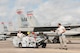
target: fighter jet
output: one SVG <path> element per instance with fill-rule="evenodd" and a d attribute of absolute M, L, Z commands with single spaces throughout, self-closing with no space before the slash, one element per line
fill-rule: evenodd
<path fill-rule="evenodd" d="M 18 11 L 17 9 L 17 14 L 19 18 L 18 19 L 18 24 L 19 28 L 16 30 L 15 29 L 16 33 L 19 29 L 20 30 L 26 33 L 27 33 L 27 31 L 41 32 L 48 34 L 55 34 L 49 31 L 54 30 L 55 30 L 59 27 L 55 26 L 36 26 L 39 25 L 38 21 L 37 20 L 33 14 L 33 12 L 32 11 L 28 11 L 27 14 L 27 15 L 26 17 L 21 9 L 19 9 Z M 78 28 L 80 28 L 80 25 L 64 25 L 64 26 L 66 29 L 67 30 L 65 34 L 68 35 L 75 35 L 80 34 L 80 32 L 78 31 L 73 30 L 73 29 Z M 11 31 L 11 33 L 12 33 L 12 32 Z"/>
<path fill-rule="evenodd" d="M 10 35 L 15 34 L 15 36 L 18 31 L 19 30 L 20 30 L 25 34 L 27 34 L 28 31 L 32 31 L 36 33 L 36 34 L 40 34 L 38 33 L 43 32 L 43 34 L 47 34 L 49 36 L 55 36 L 56 35 L 55 32 L 51 32 L 51 30 L 55 30 L 54 31 L 59 27 L 57 26 L 36 26 L 39 25 L 38 21 L 37 20 L 33 14 L 32 11 L 28 11 L 27 14 L 27 16 L 24 15 L 21 10 L 18 10 L 17 13 L 19 17 L 18 20 L 18 24 L 19 28 L 16 30 L 10 33 L 12 34 Z M 80 28 L 80 25 L 64 25 L 64 27 L 65 27 L 67 31 L 66 30 L 65 35 L 71 36 L 72 35 L 76 35 L 80 34 L 80 31 L 73 30 L 76 29 Z M 13 32 L 14 32 L 14 33 L 13 34 Z M 58 39 L 59 39 L 59 38 L 58 37 Z"/>

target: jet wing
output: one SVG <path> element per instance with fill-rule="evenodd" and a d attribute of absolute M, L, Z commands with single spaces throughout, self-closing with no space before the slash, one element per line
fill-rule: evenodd
<path fill-rule="evenodd" d="M 59 27 L 34 27 L 34 32 L 38 32 L 36 31 L 40 32 L 41 30 L 41 32 L 48 31 L 55 30 Z"/>
<path fill-rule="evenodd" d="M 70 29 L 79 28 L 80 26 L 80 25 L 68 25 L 63 27 L 67 28 L 65 29 Z"/>
<path fill-rule="evenodd" d="M 40 32 L 48 31 L 55 30 L 59 27 L 55 26 L 51 26 L 49 27 L 34 27 L 34 30 L 32 31 L 37 32 L 38 30 L 38 32 L 42 31 Z M 75 28 L 79 28 L 80 26 L 80 25 L 65 25 L 64 28 L 65 26 L 66 30 L 70 30 Z"/>

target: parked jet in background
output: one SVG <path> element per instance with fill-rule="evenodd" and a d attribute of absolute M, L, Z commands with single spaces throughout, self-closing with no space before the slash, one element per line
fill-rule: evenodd
<path fill-rule="evenodd" d="M 20 9 L 18 10 L 17 11 L 18 16 L 19 14 L 18 23 L 19 28 L 16 30 L 15 31 L 21 30 L 22 31 L 26 33 L 27 33 L 27 31 L 41 32 L 48 34 L 50 34 L 50 33 L 54 35 L 55 34 L 49 31 L 54 30 L 55 30 L 59 27 L 55 26 L 37 26 L 37 23 L 39 25 L 38 21 L 37 20 L 33 14 L 33 12 L 32 11 L 28 11 L 27 14 L 27 15 L 26 17 Z M 80 28 L 80 25 L 64 25 L 64 26 L 66 29 L 67 30 L 65 34 L 68 35 L 75 35 L 80 34 L 80 32 L 78 31 L 73 30 L 71 29 Z"/>

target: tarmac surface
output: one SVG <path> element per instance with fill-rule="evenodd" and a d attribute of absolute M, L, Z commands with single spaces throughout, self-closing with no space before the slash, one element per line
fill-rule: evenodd
<path fill-rule="evenodd" d="M 60 49 L 59 50 L 60 45 L 58 44 L 47 44 L 47 47 L 45 48 L 40 48 L 42 47 L 36 48 L 15 48 L 12 43 L 12 41 L 8 40 L 4 41 L 0 41 L 0 53 L 80 53 L 80 40 L 70 40 L 73 42 L 71 44 L 67 44 L 68 48 L 68 50 Z"/>

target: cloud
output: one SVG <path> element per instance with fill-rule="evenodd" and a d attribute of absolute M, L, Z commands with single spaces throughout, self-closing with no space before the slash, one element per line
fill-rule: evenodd
<path fill-rule="evenodd" d="M 0 4 L 4 5 L 7 4 L 8 4 L 9 0 L 0 0 Z"/>
<path fill-rule="evenodd" d="M 31 10 L 32 10 L 37 7 L 37 5 L 41 4 L 42 2 L 42 0 L 37 0 L 39 1 L 35 0 L 17 0 L 15 4 L 15 7 L 19 8 L 24 7 L 26 11 Z"/>
<path fill-rule="evenodd" d="M 24 10 L 25 15 L 27 11 L 32 10 L 33 10 L 34 15 L 37 20 L 39 21 L 40 25 L 42 25 L 46 24 L 46 25 L 50 24 L 54 24 L 59 22 L 64 23 L 62 22 L 67 23 L 69 22 L 72 23 L 74 22 L 71 22 L 75 20 L 74 24 L 75 23 L 79 22 L 80 18 L 80 14 L 79 16 L 80 12 L 80 1 L 78 0 L 43 0 L 45 1 L 42 0 L 0 0 L 0 19 L 5 18 L 4 21 L 7 20 L 9 20 L 6 22 L 11 21 L 13 21 L 15 24 L 17 21 L 17 16 L 16 11 L 17 9 L 21 9 Z M 12 2 L 14 1 L 14 3 Z"/>
<path fill-rule="evenodd" d="M 7 13 L 7 9 L 5 5 L 5 8 L 4 6 L 0 6 L 0 17 L 5 17 Z"/>
<path fill-rule="evenodd" d="M 52 22 L 54 25 L 55 21 L 57 23 L 59 22 L 64 23 L 62 22 L 66 23 L 70 23 L 68 22 L 73 23 L 72 21 L 76 20 L 75 24 L 76 23 L 79 22 L 78 19 L 80 20 L 79 17 L 80 19 L 79 13 L 80 15 L 80 1 L 78 0 L 75 1 L 71 0 L 55 0 L 51 1 L 53 0 L 48 0 L 48 1 L 40 5 L 39 8 L 38 7 L 35 11 L 36 16 L 37 14 L 37 19 L 42 20 L 40 22 L 41 24 L 45 24 L 46 23 L 46 25 L 49 21 L 50 25 Z M 45 20 L 44 21 L 44 19 L 45 19 Z M 46 21 L 46 20 L 47 20 L 48 21 Z M 50 22 L 51 22 L 51 23 L 50 24 Z"/>
<path fill-rule="evenodd" d="M 1 21 L 5 21 L 8 15 L 9 10 L 7 9 L 9 9 L 8 6 L 9 0 L 0 0 L 0 19 Z"/>

